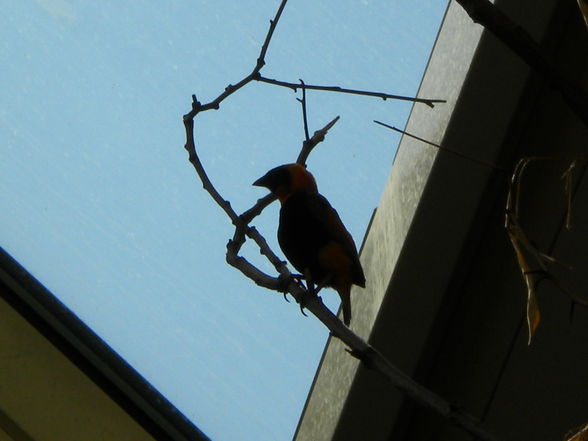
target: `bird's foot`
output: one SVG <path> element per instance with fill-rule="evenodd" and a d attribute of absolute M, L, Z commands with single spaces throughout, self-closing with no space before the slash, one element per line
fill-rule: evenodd
<path fill-rule="evenodd" d="M 295 280 L 298 284 L 302 284 L 303 279 L 304 281 L 304 276 L 301 274 L 291 274 L 291 278 Z"/>
<path fill-rule="evenodd" d="M 295 281 L 298 285 L 303 286 L 302 283 L 303 276 L 299 274 L 290 274 L 285 276 L 280 274 L 278 278 L 278 291 L 283 293 L 284 299 L 289 302 L 287 295 L 289 294 L 288 286 L 291 281 Z"/>
<path fill-rule="evenodd" d="M 318 297 L 318 292 L 320 291 L 321 287 L 315 285 L 307 280 L 307 284 L 306 289 L 304 293 L 298 301 L 300 308 L 301 312 L 304 316 L 308 316 L 304 311 L 304 310 L 309 302 L 313 299 Z"/>

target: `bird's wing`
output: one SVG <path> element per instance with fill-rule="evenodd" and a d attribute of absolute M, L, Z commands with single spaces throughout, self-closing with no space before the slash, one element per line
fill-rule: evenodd
<path fill-rule="evenodd" d="M 331 239 L 342 245 L 349 257 L 353 260 L 354 272 L 353 281 L 360 286 L 365 286 L 365 279 L 362 267 L 359 261 L 357 249 L 351 235 L 346 229 L 337 212 L 331 205 L 325 197 L 317 193 L 308 195 L 308 203 L 309 209 L 316 221 L 323 225 L 325 231 L 327 231 Z"/>

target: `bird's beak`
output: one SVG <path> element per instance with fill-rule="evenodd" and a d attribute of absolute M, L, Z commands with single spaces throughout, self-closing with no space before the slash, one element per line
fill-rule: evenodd
<path fill-rule="evenodd" d="M 270 177 L 268 177 L 268 174 L 265 175 L 255 181 L 252 185 L 254 186 L 265 187 L 269 189 L 270 185 Z"/>

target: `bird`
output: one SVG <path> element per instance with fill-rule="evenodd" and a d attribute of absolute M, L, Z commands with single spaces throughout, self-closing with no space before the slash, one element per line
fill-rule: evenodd
<path fill-rule="evenodd" d="M 281 204 L 277 236 L 280 247 L 288 260 L 305 279 L 310 292 L 316 294 L 322 287 L 331 287 L 337 291 L 341 299 L 344 323 L 349 327 L 351 319 L 350 291 L 353 284 L 365 288 L 366 281 L 355 244 L 351 235 L 346 229 L 337 212 L 325 197 L 319 193 L 315 178 L 303 165 L 296 163 L 281 165 L 272 169 L 255 181 L 253 185 L 267 188 L 277 197 Z"/>

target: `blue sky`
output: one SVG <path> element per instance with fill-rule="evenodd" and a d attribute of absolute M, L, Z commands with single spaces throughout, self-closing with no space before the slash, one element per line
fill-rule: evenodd
<path fill-rule="evenodd" d="M 257 287 L 224 263 L 225 245 L 232 233 L 230 223 L 201 187 L 184 150 L 182 115 L 190 109 L 191 93 L 206 103 L 252 70 L 278 1 L 116 1 L 33 0 L 3 3 L 4 22 L 0 29 L 0 73 L 4 87 L 0 91 L 0 244 L 88 324 L 213 440 L 284 440 L 292 437 L 328 333 L 315 319 L 302 317 L 296 305 L 286 303 L 281 295 Z M 331 1 L 291 0 L 287 5 L 267 55 L 263 75 L 273 78 L 410 95 L 415 94 L 447 2 L 355 0 Z M 398 135 L 373 124 L 373 118 L 403 127 L 411 104 L 323 92 L 308 92 L 308 108 L 311 133 L 339 114 L 341 119 L 307 162 L 322 192 L 337 209 L 359 246 L 393 161 Z M 303 139 L 300 106 L 291 90 L 253 83 L 223 102 L 220 109 L 196 117 L 196 138 L 201 158 L 218 189 L 241 212 L 265 192 L 250 184 L 271 167 L 295 160 Z M 278 208 L 276 203 L 254 222 L 274 247 Z M 245 255 L 270 272 L 253 247 L 244 246 Z M 338 309 L 337 294 L 327 291 L 322 295 L 331 309 Z"/>

